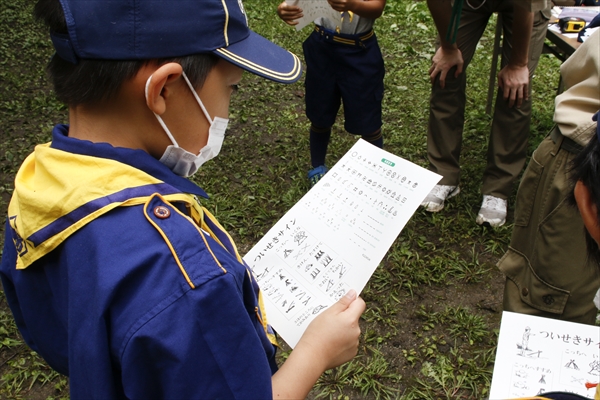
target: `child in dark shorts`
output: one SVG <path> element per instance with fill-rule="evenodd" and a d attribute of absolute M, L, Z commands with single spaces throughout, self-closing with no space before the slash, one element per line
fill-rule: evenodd
<path fill-rule="evenodd" d="M 307 66 L 305 84 L 306 114 L 311 123 L 310 132 L 310 149 L 312 169 L 307 173 L 311 187 L 327 172 L 325 159 L 332 128 L 340 106 L 343 102 L 345 122 L 344 129 L 350 133 L 356 135 L 381 148 L 383 144 L 381 115 L 383 94 L 384 63 L 373 27 L 375 20 L 380 17 L 386 4 L 386 0 L 353 1 L 343 0 L 327 0 L 333 9 L 341 12 L 340 21 L 335 22 L 325 18 L 316 19 L 313 31 L 303 44 L 304 57 Z M 280 18 L 290 25 L 297 25 L 297 19 L 303 16 L 301 7 L 283 2 L 278 7 L 277 11 Z"/>

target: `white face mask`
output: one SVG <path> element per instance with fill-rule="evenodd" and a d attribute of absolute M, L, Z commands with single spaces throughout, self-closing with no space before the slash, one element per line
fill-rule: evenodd
<path fill-rule="evenodd" d="M 158 114 L 154 113 L 158 121 L 173 144 L 167 147 L 163 155 L 159 161 L 165 165 L 178 175 L 188 177 L 192 175 L 207 161 L 217 156 L 222 146 L 228 123 L 228 119 L 217 117 L 211 119 L 201 100 L 183 71 L 182 75 L 207 119 L 210 123 L 208 138 L 207 144 L 201 149 L 198 156 L 180 147 L 162 119 Z M 148 89 L 152 76 L 147 79 L 145 90 L 146 99 L 148 99 Z"/>

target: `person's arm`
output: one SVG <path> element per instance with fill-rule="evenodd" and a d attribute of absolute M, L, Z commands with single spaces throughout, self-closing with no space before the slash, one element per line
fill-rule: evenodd
<path fill-rule="evenodd" d="M 298 19 L 303 17 L 303 10 L 297 6 L 288 4 L 284 1 L 278 5 L 277 12 L 278 16 L 285 22 L 289 25 L 293 26 L 298 24 Z"/>
<path fill-rule="evenodd" d="M 288 358 L 276 373 L 272 376 L 264 349 L 247 309 L 236 294 L 238 282 L 231 272 L 183 294 L 153 308 L 139 320 L 141 326 L 132 331 L 131 339 L 126 337 L 124 349 L 120 352 L 124 391 L 130 398 L 149 398 L 166 393 L 173 398 L 249 398 L 300 399 L 305 398 L 324 371 L 350 361 L 357 354 L 360 332 L 358 320 L 365 308 L 365 302 L 352 291 L 313 320 Z"/>
<path fill-rule="evenodd" d="M 464 63 L 461 51 L 455 43 L 449 43 L 446 39 L 446 33 L 450 24 L 450 19 L 452 6 L 450 0 L 427 0 L 427 4 L 437 29 L 441 45 L 437 50 L 432 60 L 432 65 L 429 71 L 430 78 L 432 85 L 439 74 L 439 82 L 441 87 L 445 88 L 445 79 L 450 69 L 456 66 L 455 77 L 462 73 Z"/>
<path fill-rule="evenodd" d="M 364 18 L 375 19 L 379 18 L 382 14 L 386 4 L 386 0 L 328 0 L 328 2 L 334 10 L 341 12 L 349 11 L 358 15 Z"/>
<path fill-rule="evenodd" d="M 529 76 L 528 63 L 529 47 L 533 26 L 533 12 L 522 7 L 515 2 L 514 10 L 512 36 L 512 50 L 508 64 L 498 73 L 498 84 L 503 93 L 504 100 L 508 101 L 510 107 L 520 107 L 524 99 L 528 101 L 529 95 Z"/>
<path fill-rule="evenodd" d="M 365 302 L 352 290 L 336 303 L 331 306 L 311 322 L 293 351 L 285 362 L 272 377 L 273 399 L 300 399 L 306 397 L 323 372 L 349 361 L 357 354 L 360 331 L 358 320 L 365 309 Z"/>

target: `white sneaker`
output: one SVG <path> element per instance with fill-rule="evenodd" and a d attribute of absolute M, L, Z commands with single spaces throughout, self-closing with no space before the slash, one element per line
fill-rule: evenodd
<path fill-rule="evenodd" d="M 489 226 L 494 228 L 502 226 L 506 222 L 507 208 L 507 200 L 489 195 L 484 195 L 482 204 L 476 219 L 476 224 Z"/>
<path fill-rule="evenodd" d="M 444 207 L 444 202 L 445 200 L 455 196 L 461 192 L 459 186 L 436 185 L 426 197 L 420 205 L 426 208 L 424 209 L 429 212 L 437 212 L 441 211 Z"/>

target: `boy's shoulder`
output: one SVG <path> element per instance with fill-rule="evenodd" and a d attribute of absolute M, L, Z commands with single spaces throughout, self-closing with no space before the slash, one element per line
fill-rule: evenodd
<path fill-rule="evenodd" d="M 158 273 L 162 282 L 168 281 L 177 282 L 193 290 L 223 275 L 239 276 L 246 272 L 245 266 L 242 264 L 207 232 L 200 228 L 188 212 L 195 200 L 192 196 L 184 194 L 165 196 L 156 193 L 148 197 L 144 203 L 117 207 L 90 222 L 72 237 L 65 240 L 69 252 L 87 252 L 90 248 L 103 260 L 100 264 L 111 265 L 114 269 L 131 273 Z M 107 281 L 113 280 L 113 275 L 109 272 L 104 276 Z M 80 247 L 83 243 L 89 243 L 87 250 Z"/>

